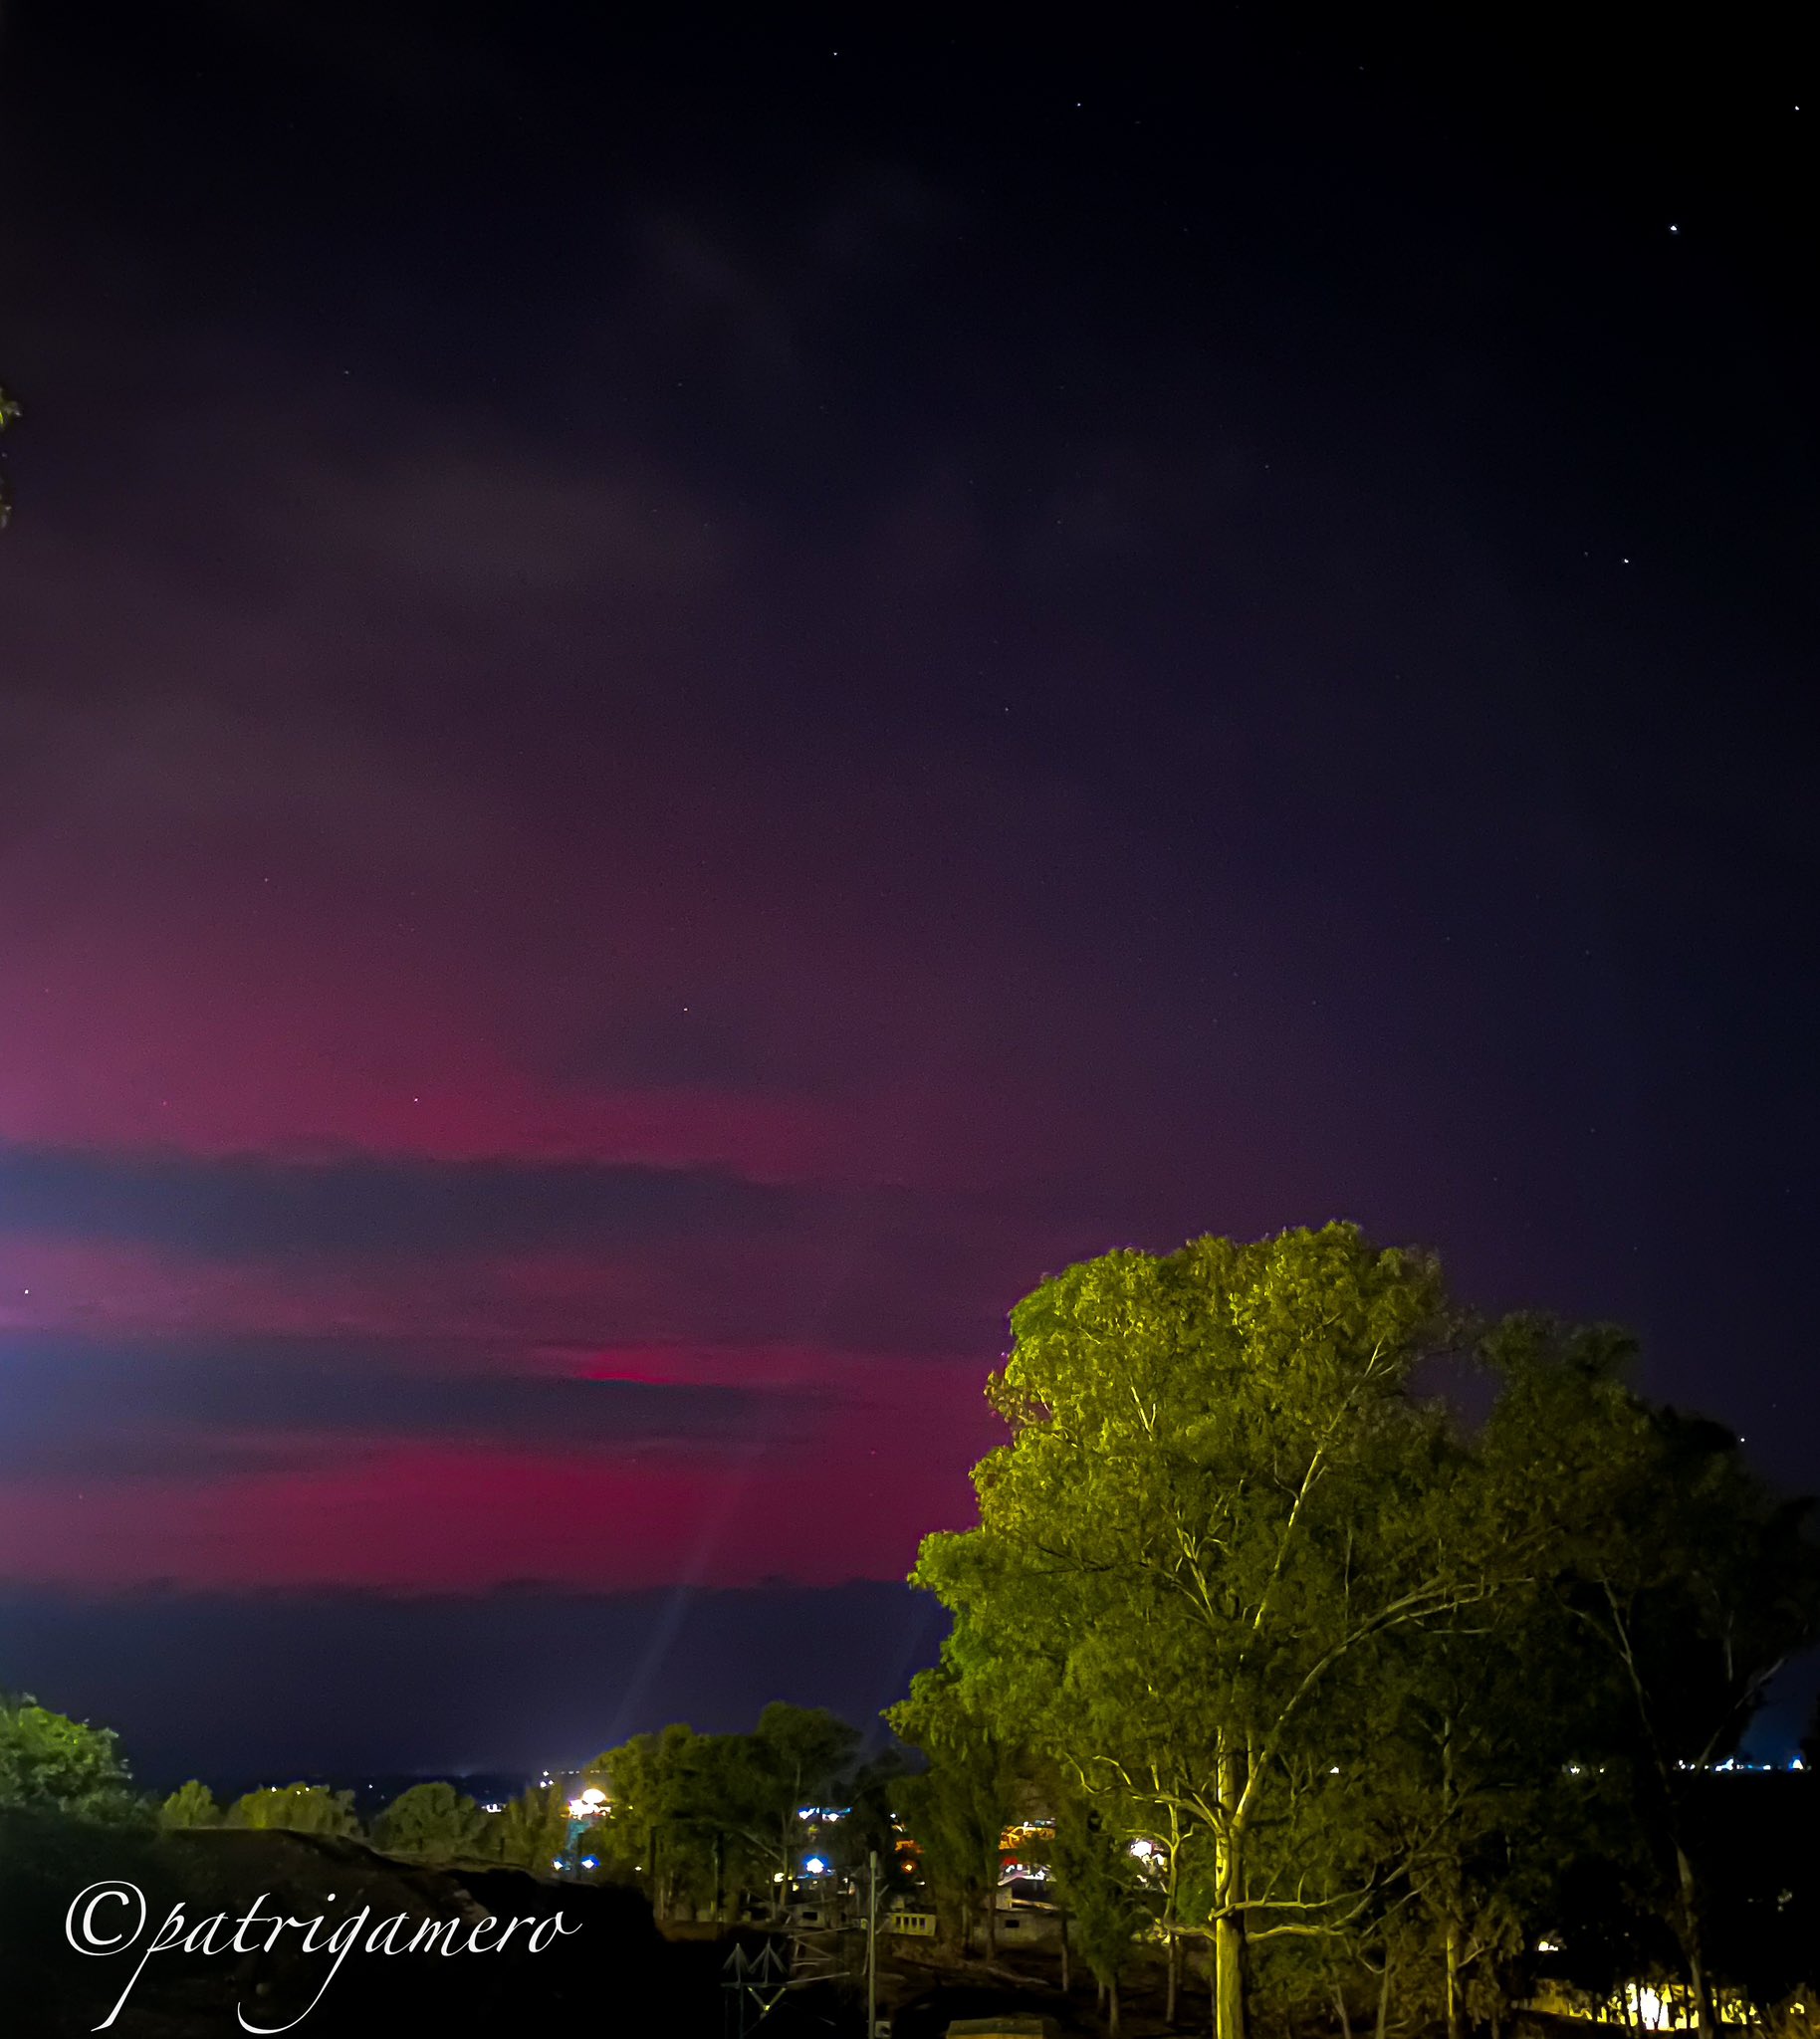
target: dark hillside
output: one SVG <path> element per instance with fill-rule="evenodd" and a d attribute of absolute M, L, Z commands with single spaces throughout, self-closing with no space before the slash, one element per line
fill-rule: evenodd
<path fill-rule="evenodd" d="M 279 1832 L 203 1832 L 163 1836 L 13 1813 L 0 1816 L 0 1991 L 9 2039 L 56 2039 L 97 2029 L 125 1987 L 144 1947 L 175 1903 L 192 1927 L 225 1914 L 216 1941 L 222 1945 L 257 1899 L 260 1919 L 328 1920 L 308 1953 L 302 1928 L 286 1928 L 267 1952 L 268 1925 L 246 1934 L 247 1954 L 162 1951 L 147 1961 L 112 2030 L 125 2039 L 187 2039 L 238 2032 L 237 2006 L 251 2026 L 278 2030 L 303 2015 L 334 1966 L 329 1933 L 368 1909 L 355 1943 L 300 2029 L 318 2035 L 417 2032 L 456 2035 L 603 2026 L 717 2032 L 718 1996 L 696 1986 L 656 1930 L 642 1896 L 616 1888 L 551 1884 L 509 1869 L 445 1873 L 394 1863 L 353 1842 Z M 64 1932 L 73 1898 L 102 1881 L 131 1884 L 144 1894 L 149 1923 L 131 1949 L 103 1958 L 76 1953 Z M 400 1914 L 409 1923 L 394 1935 L 403 1944 L 422 1922 L 452 1923 L 462 1941 L 480 1918 L 548 1920 L 560 1910 L 569 1932 L 533 1953 L 521 1926 L 502 1951 L 368 1951 L 364 1941 Z M 126 1906 L 104 1901 L 93 1914 L 99 1930 L 116 1932 L 130 1917 Z"/>

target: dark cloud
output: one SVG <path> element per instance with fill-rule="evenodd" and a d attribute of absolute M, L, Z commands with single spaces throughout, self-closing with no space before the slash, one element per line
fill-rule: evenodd
<path fill-rule="evenodd" d="M 208 1437 L 193 1429 L 159 1428 L 128 1414 L 107 1410 L 53 1413 L 27 1411 L 15 1424 L 11 1392 L 0 1392 L 0 1401 L 8 1404 L 8 1427 L 0 1439 L 0 1481 L 108 1486 L 115 1482 L 174 1481 L 204 1485 L 223 1480 L 301 1473 L 322 1467 L 326 1454 L 320 1445 Z"/>
<path fill-rule="evenodd" d="M 336 1348 L 332 1341 L 251 1340 L 182 1351 L 167 1344 L 100 1343 L 0 1333 L 0 1478 L 180 1478 L 190 1482 L 347 1460 L 350 1447 L 438 1442 L 593 1456 L 775 1442 L 801 1429 L 827 1398 L 815 1390 L 782 1391 L 428 1367 L 401 1368 L 384 1348 Z"/>
<path fill-rule="evenodd" d="M 722 1170 L 560 1162 L 454 1161 L 401 1157 L 291 1161 L 259 1155 L 206 1159 L 174 1152 L 118 1153 L 15 1147 L 0 1150 L 0 1210 L 5 1230 L 133 1242 L 228 1261 L 318 1255 L 449 1254 L 553 1246 L 604 1247 L 676 1237 L 696 1239 L 764 1230 L 788 1220 L 792 1198 Z"/>

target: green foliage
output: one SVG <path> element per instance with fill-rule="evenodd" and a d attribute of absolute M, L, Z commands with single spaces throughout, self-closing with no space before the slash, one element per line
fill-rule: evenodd
<path fill-rule="evenodd" d="M 595 1851 L 617 1868 L 629 1860 L 661 1919 L 684 1907 L 723 1913 L 729 1895 L 745 1891 L 775 1902 L 799 1872 L 805 1835 L 799 1811 L 840 1799 L 846 1790 L 858 1738 L 854 1729 L 827 1711 L 775 1702 L 766 1708 L 752 1734 L 699 1735 L 682 1723 L 634 1739 L 601 1755 L 591 1768 L 607 1780 L 614 1806 Z"/>
<path fill-rule="evenodd" d="M 1109 1807 L 1098 1807 L 1077 1793 L 1066 1793 L 1057 1801 L 1050 1859 L 1057 1900 L 1066 1909 L 1072 1942 L 1110 1998 L 1112 2030 L 1119 2024 L 1119 1986 L 1129 1964 L 1134 1938 L 1148 1923 L 1150 1913 L 1133 1864 L 1129 1834 L 1112 1823 Z"/>
<path fill-rule="evenodd" d="M 1776 1496 L 1746 1468 L 1734 1435 L 1711 1422 L 1646 1403 L 1623 1383 L 1630 1342 L 1611 1330 L 1567 1330 L 1541 1317 L 1516 1317 L 1494 1328 L 1485 1353 L 1504 1386 L 1483 1446 L 1488 1459 L 1546 1473 L 1530 1489 L 1530 1505 L 1552 1525 L 1550 1613 L 1573 1633 L 1579 1741 L 1585 1760 L 1612 1779 L 1601 1843 L 1627 1880 L 1634 1878 L 1674 1939 L 1704 2025 L 1711 2021 L 1706 1919 L 1712 1865 L 1703 1863 L 1689 1814 L 1689 1796 L 1707 1766 L 1732 1752 L 1776 1670 L 1820 1635 L 1820 1558 L 1808 1505 Z"/>
<path fill-rule="evenodd" d="M 535 1785 L 509 1804 L 501 1814 L 487 1816 L 480 1838 L 482 1848 L 506 1864 L 548 1876 L 565 1853 L 569 1835 L 568 1804 L 560 1787 Z"/>
<path fill-rule="evenodd" d="M 1048 1280 L 1013 1312 L 1013 1352 L 988 1391 L 1013 1435 L 976 1470 L 979 1527 L 926 1540 L 914 1577 L 953 1610 L 938 1707 L 1025 1750 L 1074 1822 L 1057 1844 L 1080 1892 L 1105 1894 L 1104 1961 L 1127 1943 L 1119 1905 L 1148 1905 L 1166 1936 L 1213 1940 L 1219 2039 L 1241 2039 L 1248 1973 L 1279 2007 L 1353 2005 L 1391 1971 L 1406 2009 L 1462 2031 L 1520 1995 L 1537 1934 L 1557 1926 L 1570 1866 L 1594 1861 L 1609 1881 L 1650 1891 L 1702 1995 L 1702 1873 L 1683 1808 L 1690 1776 L 1733 1746 L 1773 1668 L 1820 1631 L 1820 1569 L 1805 1517 L 1750 1478 L 1728 1434 L 1649 1406 L 1626 1383 L 1632 1345 L 1622 1334 L 1516 1317 L 1469 1337 L 1428 1255 L 1375 1248 L 1340 1225 L 1246 1245 L 1204 1239 L 1167 1257 L 1115 1251 Z M 1477 1429 L 1419 1390 L 1423 1362 L 1470 1346 L 1491 1372 L 1496 1404 Z M 1155 1842 L 1162 1878 L 1133 1884 L 1112 1843 L 1136 1832 Z M 937 1837 L 949 1827 L 931 1785 L 918 1812 Z"/>
<path fill-rule="evenodd" d="M 0 1808 L 35 1808 L 93 1818 L 122 1818 L 137 1808 L 127 1767 L 118 1752 L 116 1735 L 39 1706 L 30 1698 L 0 1699 Z"/>
<path fill-rule="evenodd" d="M 1023 1753 L 976 1704 L 950 1665 L 915 1677 L 909 1698 L 886 1715 L 895 1732 L 928 1759 L 925 1771 L 906 1778 L 897 1794 L 906 1826 L 917 1849 L 919 1866 L 946 1937 L 964 1950 L 970 1945 L 974 1916 L 984 1908 L 990 1950 L 996 1939 L 996 1903 L 1002 1863 L 1002 1839 L 1017 1810 Z"/>
<path fill-rule="evenodd" d="M 729 1762 L 718 1737 L 698 1735 L 684 1723 L 673 1723 L 657 1733 L 640 1735 L 598 1757 L 589 1772 L 605 1779 L 613 1807 L 595 1851 L 618 1875 L 630 1875 L 650 1894 L 656 1915 L 662 1919 L 686 1902 L 693 1906 L 712 1894 L 716 1866 L 725 1864 L 725 1830 L 738 1814 L 730 1802 Z"/>
<path fill-rule="evenodd" d="M 844 1796 L 858 1745 L 857 1731 L 827 1710 L 773 1702 L 764 1709 L 752 1735 L 730 1738 L 726 1781 L 731 1790 L 736 1831 L 788 1881 L 796 1875 L 803 1844 L 797 1814 L 801 1808 L 840 1800 Z"/>
<path fill-rule="evenodd" d="M 821 1834 L 816 1844 L 838 1872 L 863 1887 L 871 1858 L 876 1857 L 880 1906 L 892 1896 L 910 1891 L 913 1881 L 909 1862 L 899 1853 L 897 1820 L 911 1773 L 902 1752 L 890 1749 L 857 1769 L 839 1793 L 847 1802 L 844 1818 Z"/>
<path fill-rule="evenodd" d="M 168 1796 L 159 1809 L 159 1822 L 166 1829 L 214 1828 L 221 1823 L 222 1814 L 211 1790 L 199 1781 L 191 1779 Z"/>
<path fill-rule="evenodd" d="M 461 1794 L 448 1782 L 428 1782 L 408 1788 L 378 1815 L 372 1823 L 371 1843 L 379 1852 L 437 1865 L 468 1858 L 482 1852 L 488 1817 L 471 1797 Z"/>
<path fill-rule="evenodd" d="M 350 1836 L 359 1833 L 359 1823 L 353 1811 L 351 1791 L 333 1792 L 323 1787 L 295 1783 L 286 1787 L 267 1787 L 245 1794 L 228 1809 L 225 1823 L 230 1827 L 266 1831 L 278 1830 L 336 1836 Z"/>
<path fill-rule="evenodd" d="M 1409 1375 L 1444 1319 L 1439 1274 L 1423 1255 L 1373 1249 L 1348 1226 L 1246 1245 L 1205 1239 L 1166 1258 L 1117 1251 L 1053 1277 L 1013 1312 L 1014 1350 L 988 1391 L 1014 1436 L 976 1470 L 980 1528 L 927 1539 L 915 1575 L 956 1613 L 946 1661 L 978 1712 L 1020 1729 L 1089 1797 L 1115 1793 L 1150 1825 L 1206 1834 L 1214 1870 L 1185 1928 L 1214 1936 L 1228 1972 L 1227 2028 L 1236 2030 L 1240 1920 L 1260 1903 L 1288 1904 L 1257 1857 L 1279 1817 L 1284 1758 L 1300 1736 L 1318 1736 L 1341 1664 L 1399 1626 L 1445 1619 L 1488 1590 L 1475 1549 L 1446 1506 L 1456 1471 L 1444 1422 L 1409 1392 Z M 1334 1894 L 1305 1889 L 1298 1913 L 1255 1930 L 1321 1925 Z"/>

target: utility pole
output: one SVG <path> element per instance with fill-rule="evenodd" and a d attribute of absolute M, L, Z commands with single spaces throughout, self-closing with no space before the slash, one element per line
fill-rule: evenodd
<path fill-rule="evenodd" d="M 868 1900 L 866 1947 L 867 2013 L 866 2039 L 876 2039 L 876 1970 L 877 1885 L 878 1855 L 875 1849 L 869 1852 L 868 1869 Z"/>

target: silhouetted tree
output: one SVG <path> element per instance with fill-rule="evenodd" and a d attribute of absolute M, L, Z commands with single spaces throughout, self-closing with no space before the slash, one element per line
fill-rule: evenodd
<path fill-rule="evenodd" d="M 568 1843 L 569 1825 L 566 1799 L 559 1786 L 533 1786 L 498 1814 L 488 1816 L 482 1839 L 483 1845 L 505 1863 L 547 1876 L 563 1857 Z"/>
<path fill-rule="evenodd" d="M 481 1852 L 488 1817 L 472 1798 L 458 1792 L 453 1785 L 441 1781 L 418 1784 L 407 1789 L 374 1819 L 371 1829 L 372 1847 L 384 1853 L 433 1864 L 443 1864 Z"/>

